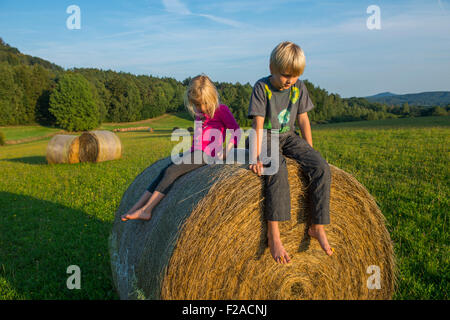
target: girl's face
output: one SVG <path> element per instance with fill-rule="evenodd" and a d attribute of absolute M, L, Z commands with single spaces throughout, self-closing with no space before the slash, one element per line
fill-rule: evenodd
<path fill-rule="evenodd" d="M 206 113 L 207 109 L 205 104 L 198 103 L 194 103 L 196 113 L 196 117 L 197 116 L 201 118 L 204 118 L 204 114 Z"/>

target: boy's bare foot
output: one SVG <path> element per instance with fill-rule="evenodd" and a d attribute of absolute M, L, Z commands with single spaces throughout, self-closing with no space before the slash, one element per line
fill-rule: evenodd
<path fill-rule="evenodd" d="M 327 238 L 323 225 L 311 225 L 308 231 L 308 235 L 317 239 L 319 242 L 322 248 L 326 253 L 329 257 L 330 256 L 332 255 L 334 251 L 329 244 Z"/>
<path fill-rule="evenodd" d="M 121 220 L 124 221 L 137 219 L 144 220 L 150 220 L 151 218 L 151 212 L 147 212 L 142 208 L 138 209 L 130 214 L 125 214 L 121 216 Z"/>
<path fill-rule="evenodd" d="M 280 239 L 274 239 L 273 237 L 269 237 L 268 240 L 269 247 L 271 252 L 272 256 L 277 263 L 286 264 L 290 262 L 291 260 L 287 252 L 284 248 Z"/>

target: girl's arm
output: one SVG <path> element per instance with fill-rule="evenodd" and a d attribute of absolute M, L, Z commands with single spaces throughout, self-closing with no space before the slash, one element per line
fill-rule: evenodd
<path fill-rule="evenodd" d="M 298 121 L 301 133 L 303 138 L 309 143 L 312 148 L 313 146 L 312 139 L 312 135 L 310 123 L 309 118 L 307 114 L 307 112 L 305 112 L 298 115 Z"/>

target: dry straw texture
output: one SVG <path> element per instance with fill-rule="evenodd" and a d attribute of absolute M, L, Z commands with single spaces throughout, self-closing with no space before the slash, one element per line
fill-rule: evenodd
<path fill-rule="evenodd" d="M 83 133 L 79 138 L 80 142 L 80 162 L 97 162 L 120 159 L 122 154 L 122 149 L 121 142 L 117 135 L 110 131 L 100 131 L 96 130 Z"/>
<path fill-rule="evenodd" d="M 79 140 L 78 136 L 74 135 L 55 135 L 49 142 L 47 146 L 46 155 L 47 162 L 50 164 L 69 163 L 79 163 Z"/>
<path fill-rule="evenodd" d="M 113 278 L 121 299 L 364 299 L 390 299 L 394 291 L 395 281 L 393 246 L 382 214 L 373 198 L 359 182 L 349 174 L 332 165 L 332 180 L 330 210 L 331 224 L 326 226 L 329 242 L 336 252 L 329 258 L 321 248 L 317 240 L 311 239 L 307 234 L 309 210 L 305 179 L 297 163 L 287 158 L 291 191 L 291 220 L 279 223 L 282 240 L 293 261 L 287 265 L 280 265 L 275 263 L 267 246 L 266 225 L 263 215 L 264 196 L 262 179 L 246 169 L 248 165 L 208 165 L 180 177 L 174 184 L 170 192 L 154 210 L 151 221 L 120 221 L 120 215 L 129 210 L 164 166 L 170 162 L 169 157 L 152 165 L 139 175 L 124 194 L 116 215 L 109 241 Z M 367 283 L 372 274 L 367 273 L 370 265 L 379 266 L 381 289 L 369 289 Z"/>

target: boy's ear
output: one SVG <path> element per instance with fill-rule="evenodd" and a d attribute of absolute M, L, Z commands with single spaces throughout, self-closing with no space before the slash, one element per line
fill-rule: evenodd
<path fill-rule="evenodd" d="M 269 66 L 270 74 L 273 74 L 273 68 L 271 63 Z"/>

